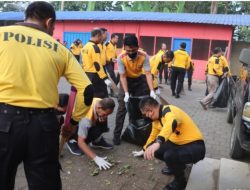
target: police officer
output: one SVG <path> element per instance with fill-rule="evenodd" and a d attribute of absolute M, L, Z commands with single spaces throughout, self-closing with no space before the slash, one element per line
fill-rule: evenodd
<path fill-rule="evenodd" d="M 171 81 L 171 85 L 172 95 L 176 97 L 176 98 L 180 98 L 180 96 L 179 95 L 182 89 L 185 75 L 187 69 L 189 69 L 189 66 L 191 59 L 188 53 L 185 49 L 186 49 L 186 43 L 184 42 L 183 41 L 180 45 L 180 49 L 175 51 L 174 53 L 174 57 L 172 65 Z M 176 83 L 178 79 L 177 90 L 176 87 Z"/>
<path fill-rule="evenodd" d="M 164 65 L 160 68 L 159 73 L 159 81 L 161 85 L 162 81 L 162 76 L 164 70 L 164 74 L 165 84 L 168 84 L 168 65 Z M 161 45 L 161 49 L 159 50 L 157 54 L 160 55 L 162 55 L 166 53 L 167 51 L 167 47 L 166 43 L 162 43 Z"/>
<path fill-rule="evenodd" d="M 24 23 L 19 23 L 13 26 L 0 27 L 0 129 L 0 190 L 14 190 L 15 178 L 18 165 L 23 162 L 25 172 L 27 179 L 29 190 L 61 190 L 60 167 L 58 159 L 59 149 L 59 124 L 53 109 L 57 107 L 59 96 L 57 90 L 59 78 L 63 75 L 77 90 L 77 94 L 84 109 L 82 117 L 86 114 L 92 102 L 93 94 L 92 86 L 88 78 L 81 68 L 74 56 L 61 44 L 52 38 L 53 32 L 55 26 L 56 16 L 53 6 L 46 2 L 33 2 L 27 8 L 25 12 L 25 19 Z M 63 131 L 69 127 L 64 125 Z M 75 122 L 71 119 L 71 124 Z"/>
<path fill-rule="evenodd" d="M 102 136 L 102 134 L 108 131 L 108 129 L 105 121 L 108 119 L 108 115 L 112 114 L 113 110 L 114 110 L 115 104 L 114 100 L 110 98 L 106 98 L 102 99 L 98 98 L 94 98 L 92 104 L 92 105 L 87 115 L 83 118 L 79 124 L 78 135 L 78 144 L 81 149 L 88 157 L 94 161 L 99 168 L 100 170 L 105 169 L 109 169 L 111 165 L 106 159 L 105 157 L 100 157 L 95 154 L 88 145 L 95 148 L 110 149 L 112 149 L 113 146 L 106 142 Z"/>
<path fill-rule="evenodd" d="M 83 68 L 93 85 L 94 89 L 94 97 L 101 98 L 109 97 L 108 96 L 107 86 L 108 86 L 112 85 L 106 74 L 103 67 L 102 62 L 101 55 L 101 51 L 98 45 L 102 42 L 102 31 L 98 28 L 96 28 L 91 31 L 91 38 L 89 42 L 83 47 L 82 52 L 82 58 Z M 105 59 L 106 61 L 106 56 Z"/>
<path fill-rule="evenodd" d="M 222 78 L 226 77 L 229 71 L 228 63 L 226 59 L 223 55 L 222 50 L 220 47 L 216 47 L 213 51 L 213 55 L 209 58 L 206 70 L 205 71 L 207 75 L 207 85 L 208 93 L 205 98 L 203 98 L 200 102 L 201 105 L 204 110 L 207 110 L 208 105 L 212 102 L 213 96 L 217 89 Z"/>
<path fill-rule="evenodd" d="M 118 84 L 119 80 L 116 76 L 114 70 L 114 65 L 117 61 L 117 56 L 116 49 L 117 51 L 116 45 L 118 41 L 118 35 L 113 33 L 111 36 L 111 37 L 110 41 L 105 44 L 106 48 L 106 69 L 113 81 L 117 84 Z"/>
<path fill-rule="evenodd" d="M 79 39 L 77 39 L 71 44 L 70 49 L 71 51 L 78 61 L 79 63 L 80 61 L 80 56 L 82 47 L 83 49 L 82 41 Z"/>
<path fill-rule="evenodd" d="M 175 106 L 171 105 L 161 106 L 154 98 L 148 97 L 141 100 L 140 104 L 140 108 L 143 115 L 153 120 L 151 133 L 144 147 L 144 151 L 137 152 L 133 152 L 134 156 L 139 156 L 144 154 L 144 158 L 147 160 L 151 160 L 155 158 L 159 159 L 165 162 L 171 172 L 175 176 L 175 180 L 165 186 L 164 190 L 180 190 L 185 189 L 187 183 L 184 175 L 184 171 L 186 167 L 186 164 L 196 163 L 201 160 L 205 157 L 205 146 L 202 134 L 196 125 L 190 117 L 183 111 L 179 108 Z"/>
<path fill-rule="evenodd" d="M 101 37 L 101 41 L 98 45 L 99 49 L 100 49 L 101 63 L 104 68 L 105 72 L 106 72 L 105 66 L 106 64 L 106 48 L 105 43 L 107 39 L 107 29 L 105 28 L 100 28 L 102 34 Z"/>
<path fill-rule="evenodd" d="M 158 87 L 158 77 L 157 77 L 159 70 L 161 70 L 164 66 L 165 68 L 165 64 L 167 64 L 172 61 L 173 57 L 174 56 L 172 51 L 167 51 L 167 52 L 161 55 L 157 54 L 150 58 L 150 62 L 151 72 L 153 79 L 153 86 L 156 91 L 156 94 L 160 94 L 160 89 Z"/>
<path fill-rule="evenodd" d="M 118 97 L 118 103 L 119 103 L 117 112 L 116 117 L 116 126 L 115 126 L 113 142 L 116 146 L 120 144 L 120 137 L 122 130 L 124 121 L 126 114 L 126 110 L 125 105 L 129 100 L 130 95 L 135 96 L 140 96 L 149 95 L 155 98 L 157 97 L 154 91 L 153 86 L 152 77 L 150 68 L 149 59 L 146 53 L 142 51 L 138 50 L 139 49 L 137 37 L 133 35 L 127 35 L 124 40 L 124 45 L 125 53 L 123 53 L 119 56 L 117 61 L 118 63 L 118 71 L 120 75 L 120 89 Z M 145 71 L 145 74 L 142 73 Z"/>

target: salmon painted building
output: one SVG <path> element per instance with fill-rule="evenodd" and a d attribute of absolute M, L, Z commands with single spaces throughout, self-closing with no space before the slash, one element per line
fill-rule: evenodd
<path fill-rule="evenodd" d="M 107 29 L 109 34 L 115 33 L 119 36 L 118 51 L 121 51 L 124 37 L 129 34 L 134 34 L 138 37 L 140 46 L 151 56 L 158 52 L 162 43 L 166 43 L 169 50 L 177 50 L 181 42 L 187 42 L 187 50 L 190 54 L 192 59 L 195 64 L 194 79 L 204 80 L 205 77 L 204 72 L 207 61 L 211 54 L 213 49 L 218 46 L 222 48 L 228 60 L 230 60 L 233 36 L 233 31 L 235 26 L 250 26 L 250 15 L 230 15 L 208 14 L 169 13 L 141 12 L 98 12 L 100 11 L 84 12 L 66 11 L 64 12 L 56 12 L 57 20 L 54 35 L 55 38 L 61 41 L 66 41 L 68 48 L 74 40 L 78 38 L 82 40 L 84 44 L 89 40 L 91 30 L 96 27 L 103 27 Z M 23 21 L 23 13 L 19 12 L 2 12 L 0 15 L 0 25 L 7 25 L 17 21 Z"/>

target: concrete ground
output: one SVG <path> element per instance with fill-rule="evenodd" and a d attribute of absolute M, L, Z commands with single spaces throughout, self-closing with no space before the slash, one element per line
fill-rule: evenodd
<path fill-rule="evenodd" d="M 97 190 L 95 189 L 106 190 L 159 190 L 163 188 L 168 182 L 172 180 L 172 176 L 163 176 L 160 171 L 165 164 L 157 160 L 146 161 L 141 158 L 133 158 L 131 152 L 134 150 L 139 150 L 142 148 L 124 142 L 119 146 L 115 146 L 113 150 L 106 151 L 100 150 L 95 150 L 98 155 L 103 156 L 107 156 L 116 164 L 109 171 L 100 171 L 98 175 L 94 176 L 91 175 L 96 168 L 93 162 L 91 161 L 84 155 L 80 157 L 71 155 L 65 146 L 63 152 L 64 156 L 60 160 L 64 171 L 61 174 L 63 186 L 63 190 Z M 198 125 L 204 136 L 206 144 L 206 156 L 210 158 L 229 158 L 229 142 L 231 130 L 231 125 L 227 124 L 226 119 L 226 109 L 212 109 L 204 111 L 200 105 L 198 100 L 204 97 L 205 88 L 205 84 L 200 82 L 194 82 L 192 87 L 193 91 L 187 91 L 187 85 L 185 81 L 185 95 L 181 95 L 181 99 L 175 99 L 171 94 L 170 86 L 166 85 L 162 85 L 163 88 L 161 90 L 162 96 L 172 104 L 180 107 L 190 115 Z M 22 166 L 18 170 L 16 181 L 16 190 L 27 189 L 27 186 Z M 115 111 L 109 119 L 110 132 L 104 135 L 107 141 L 112 142 L 112 133 L 115 122 Z M 69 86 L 63 78 L 59 85 L 59 92 L 69 92 Z"/>

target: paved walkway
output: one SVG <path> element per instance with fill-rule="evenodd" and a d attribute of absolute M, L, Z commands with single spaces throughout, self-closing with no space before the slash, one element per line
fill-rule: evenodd
<path fill-rule="evenodd" d="M 99 175 L 95 176 L 90 176 L 96 167 L 86 156 L 77 157 L 70 154 L 65 147 L 64 151 L 64 157 L 60 159 L 64 171 L 62 174 L 63 190 L 129 190 L 160 190 L 173 178 L 171 177 L 164 176 L 159 172 L 164 165 L 165 164 L 157 160 L 148 161 L 138 158 L 133 158 L 131 152 L 134 150 L 140 150 L 140 147 L 135 146 L 122 141 L 122 145 L 114 147 L 114 150 L 106 151 L 97 150 L 98 155 L 103 156 L 107 156 L 115 161 L 116 165 L 111 170 L 99 172 Z M 229 142 L 231 130 L 231 125 L 227 124 L 226 119 L 226 109 L 213 109 L 206 111 L 202 109 L 198 101 L 200 98 L 204 97 L 205 85 L 204 83 L 194 82 L 192 93 L 186 90 L 185 91 L 185 95 L 181 95 L 181 99 L 176 99 L 171 96 L 170 86 L 162 85 L 162 94 L 170 103 L 180 107 L 190 115 L 198 125 L 204 135 L 207 151 L 206 156 L 212 158 L 216 158 L 218 159 L 222 157 L 229 158 Z M 16 189 L 27 189 L 26 182 L 22 167 L 21 165 L 16 180 Z M 113 113 L 109 120 L 111 131 L 104 136 L 108 141 L 112 142 L 112 133 L 115 121 L 115 113 Z M 69 85 L 62 79 L 59 85 L 59 92 L 69 92 Z"/>

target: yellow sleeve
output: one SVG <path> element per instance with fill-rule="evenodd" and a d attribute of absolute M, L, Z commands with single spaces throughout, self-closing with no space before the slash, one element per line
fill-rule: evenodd
<path fill-rule="evenodd" d="M 190 67 L 191 62 L 191 58 L 188 54 L 187 56 L 188 56 L 186 65 L 186 69 L 187 71 Z"/>
<path fill-rule="evenodd" d="M 69 83 L 77 89 L 76 100 L 75 107 L 79 107 L 82 109 L 75 109 L 72 115 L 72 119 L 75 121 L 78 121 L 86 115 L 91 105 L 93 97 L 92 92 L 92 85 L 89 79 L 73 55 L 69 52 L 67 54 L 67 61 L 64 74 L 65 78 L 67 79 Z"/>
<path fill-rule="evenodd" d="M 157 137 L 157 135 L 158 135 L 160 131 L 157 126 L 161 124 L 160 123 L 159 121 L 156 121 L 152 122 L 152 129 L 149 137 L 146 143 L 143 147 L 144 150 L 146 150 L 149 145 L 154 142 Z"/>
<path fill-rule="evenodd" d="M 177 122 L 173 113 L 172 112 L 168 112 L 164 117 L 162 120 L 163 127 L 162 128 L 157 138 L 159 138 L 163 140 L 164 138 L 164 141 L 167 141 L 172 133 L 173 133 L 173 128 L 175 129 L 177 126 Z"/>
<path fill-rule="evenodd" d="M 158 65 L 160 64 L 157 58 L 156 57 L 152 57 L 150 60 L 150 62 L 151 74 L 155 76 L 156 75 L 158 74 Z"/>

